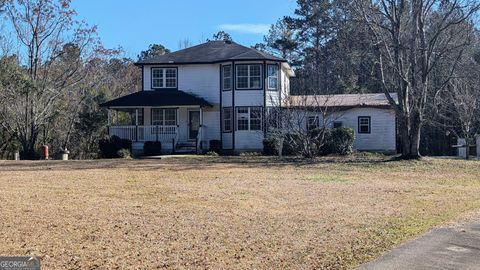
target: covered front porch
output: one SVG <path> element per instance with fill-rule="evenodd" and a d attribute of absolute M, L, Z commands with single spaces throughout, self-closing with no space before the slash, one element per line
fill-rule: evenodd
<path fill-rule="evenodd" d="M 172 91 L 165 93 L 161 93 L 165 91 L 142 91 L 101 104 L 108 108 L 108 134 L 132 141 L 132 151 L 135 154 L 142 154 L 144 142 L 150 141 L 161 142 L 162 152 L 169 153 L 199 153 L 204 150 L 206 143 L 202 141 L 204 137 L 203 114 L 203 109 L 209 105 L 206 101 L 180 91 Z M 182 95 L 184 99 L 178 99 L 178 95 Z M 137 97 L 142 96 L 141 100 Z M 177 97 L 175 100 L 171 97 Z"/>

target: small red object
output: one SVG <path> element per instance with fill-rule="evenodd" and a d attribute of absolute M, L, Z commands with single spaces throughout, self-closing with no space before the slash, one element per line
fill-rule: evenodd
<path fill-rule="evenodd" d="M 42 145 L 41 149 L 42 157 L 43 160 L 48 160 L 49 156 L 49 154 L 48 145 Z"/>

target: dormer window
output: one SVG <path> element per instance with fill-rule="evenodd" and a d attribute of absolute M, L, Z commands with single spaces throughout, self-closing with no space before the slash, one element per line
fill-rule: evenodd
<path fill-rule="evenodd" d="M 155 89 L 176 88 L 177 88 L 177 69 L 175 68 L 152 68 L 151 70 L 152 82 L 152 88 Z"/>

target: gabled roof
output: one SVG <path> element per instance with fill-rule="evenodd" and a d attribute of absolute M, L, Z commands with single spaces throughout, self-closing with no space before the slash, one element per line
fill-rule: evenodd
<path fill-rule="evenodd" d="M 141 91 L 137 92 L 124 96 L 118 98 L 99 105 L 102 107 L 130 107 L 153 106 L 183 106 L 198 105 L 202 107 L 209 107 L 213 106 L 210 103 L 203 99 L 179 90 L 160 90 L 156 91 Z"/>
<path fill-rule="evenodd" d="M 288 106 L 293 107 L 337 107 L 341 108 L 364 107 L 385 107 L 387 108 L 391 106 L 385 94 L 383 93 L 369 93 L 367 94 L 345 94 L 323 95 L 309 95 L 291 96 L 291 100 L 288 101 Z M 390 93 L 391 97 L 397 102 L 397 93 Z"/>
<path fill-rule="evenodd" d="M 283 62 L 287 62 L 286 60 L 255 49 L 244 46 L 231 41 L 210 41 L 205 43 L 170 53 L 139 61 L 136 63 L 137 65 L 154 64 L 196 64 L 215 63 L 234 60 L 265 60 Z"/>

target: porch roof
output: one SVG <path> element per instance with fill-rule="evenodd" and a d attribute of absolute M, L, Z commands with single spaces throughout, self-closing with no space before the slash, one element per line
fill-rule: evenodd
<path fill-rule="evenodd" d="M 212 107 L 212 105 L 204 99 L 185 92 L 178 90 L 161 90 L 157 91 L 141 91 L 137 92 L 114 99 L 99 105 L 102 107 L 132 107 L 153 106 L 151 107 L 160 106 L 184 106 L 197 105 L 203 107 Z"/>

